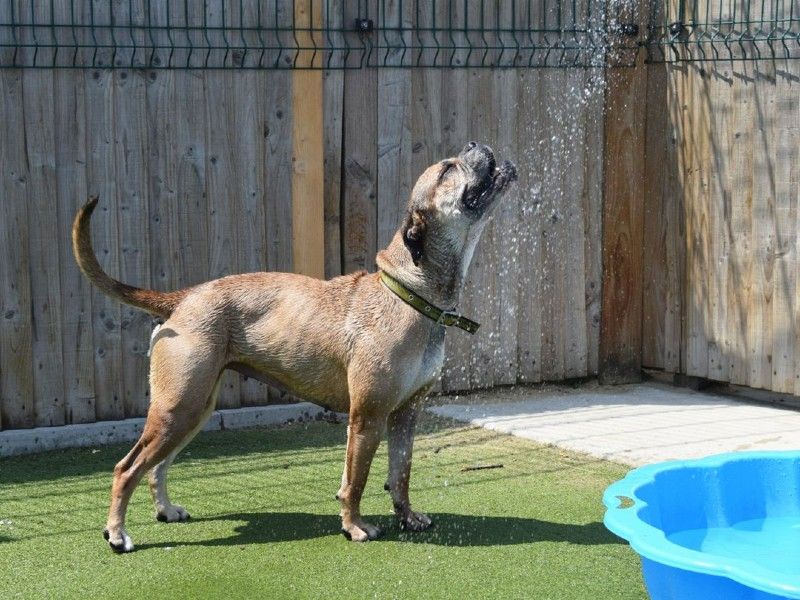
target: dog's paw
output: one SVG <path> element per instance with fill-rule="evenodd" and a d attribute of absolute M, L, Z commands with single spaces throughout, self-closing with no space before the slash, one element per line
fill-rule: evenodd
<path fill-rule="evenodd" d="M 380 537 L 383 533 L 381 529 L 368 523 L 359 520 L 359 522 L 347 524 L 343 523 L 342 530 L 343 535 L 349 540 L 357 542 L 365 542 L 370 540 L 374 540 Z"/>
<path fill-rule="evenodd" d="M 416 532 L 424 531 L 433 525 L 432 521 L 426 514 L 414 512 L 409 510 L 405 514 L 398 516 L 399 523 L 401 530 Z"/>
<path fill-rule="evenodd" d="M 169 523 L 186 521 L 190 518 L 190 514 L 183 507 L 176 505 L 168 505 L 170 506 L 163 507 L 157 510 L 156 519 L 161 522 Z"/>
<path fill-rule="evenodd" d="M 112 532 L 107 528 L 103 530 L 103 536 L 113 551 L 119 553 L 126 553 L 134 550 L 134 545 L 131 538 L 124 529 L 119 529 Z"/>

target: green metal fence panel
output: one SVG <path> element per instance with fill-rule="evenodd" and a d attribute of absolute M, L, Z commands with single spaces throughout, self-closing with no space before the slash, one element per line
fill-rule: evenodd
<path fill-rule="evenodd" d="M 388 67 L 585 67 L 633 64 L 640 42 L 636 25 L 619 21 L 618 5 L 629 1 L 598 0 L 301 0 L 262 0 L 4 0 L 0 5 L 0 67 L 55 68 L 261 69 L 280 69 Z"/>
<path fill-rule="evenodd" d="M 667 1 L 651 0 L 651 21 L 647 39 L 648 60 L 652 62 L 675 62 L 705 60 L 725 60 L 732 61 L 772 59 L 777 60 L 800 58 L 800 0 L 679 0 Z"/>

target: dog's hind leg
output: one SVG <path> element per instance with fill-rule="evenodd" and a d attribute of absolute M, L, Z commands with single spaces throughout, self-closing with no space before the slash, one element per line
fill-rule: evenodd
<path fill-rule="evenodd" d="M 115 466 L 110 508 L 104 536 L 114 551 L 125 552 L 133 550 L 133 544 L 124 526 L 127 508 L 131 495 L 144 474 L 167 459 L 184 445 L 188 438 L 201 427 L 203 418 L 213 409 L 214 397 L 212 393 L 221 371 L 223 357 L 212 349 L 175 337 L 170 343 L 160 342 L 156 347 L 151 363 L 151 382 L 152 400 L 143 433 L 129 454 Z"/>
<path fill-rule="evenodd" d="M 215 408 L 220 384 L 219 378 L 213 391 L 209 402 L 195 429 L 189 432 L 186 436 L 170 454 L 150 471 L 149 478 L 149 486 L 155 507 L 157 520 L 168 523 L 184 521 L 191 517 L 183 506 L 174 505 L 170 500 L 167 489 L 167 471 L 177 456 L 202 428 Z"/>
<path fill-rule="evenodd" d="M 133 550 L 133 543 L 124 526 L 127 507 L 131 496 L 144 473 L 169 455 L 176 447 L 176 440 L 170 435 L 169 430 L 163 427 L 163 418 L 151 409 L 142 435 L 127 456 L 115 466 L 112 487 L 112 496 L 107 523 L 103 533 L 111 548 L 118 552 L 129 552 Z"/>

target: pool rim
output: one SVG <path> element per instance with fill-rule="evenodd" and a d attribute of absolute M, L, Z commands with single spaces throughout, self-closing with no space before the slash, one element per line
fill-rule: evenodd
<path fill-rule="evenodd" d="M 686 468 L 718 468 L 727 462 L 751 459 L 789 459 L 800 460 L 800 450 L 725 452 L 697 459 L 674 460 L 645 465 L 632 470 L 622 479 L 610 485 L 602 495 L 606 511 L 603 522 L 610 531 L 629 542 L 630 546 L 641 556 L 668 566 L 706 575 L 725 577 L 748 587 L 780 596 L 800 599 L 800 575 L 796 576 L 771 570 L 744 559 L 721 557 L 687 548 L 669 540 L 662 530 L 641 520 L 638 516 L 639 511 L 646 507 L 647 503 L 637 496 L 637 491 L 643 486 L 654 481 L 656 474 L 671 470 Z M 634 503 L 623 506 L 623 499 L 629 499 Z"/>

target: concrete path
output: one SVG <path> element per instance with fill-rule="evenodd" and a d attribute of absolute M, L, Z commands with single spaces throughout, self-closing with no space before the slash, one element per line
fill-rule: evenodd
<path fill-rule="evenodd" d="M 635 466 L 664 460 L 694 458 L 723 452 L 760 449 L 800 449 L 800 412 L 768 405 L 749 403 L 718 396 L 655 384 L 606 387 L 595 385 L 574 389 L 553 387 L 537 390 L 526 388 L 498 390 L 451 399 L 451 403 L 428 408 L 433 413 L 540 442 Z"/>

